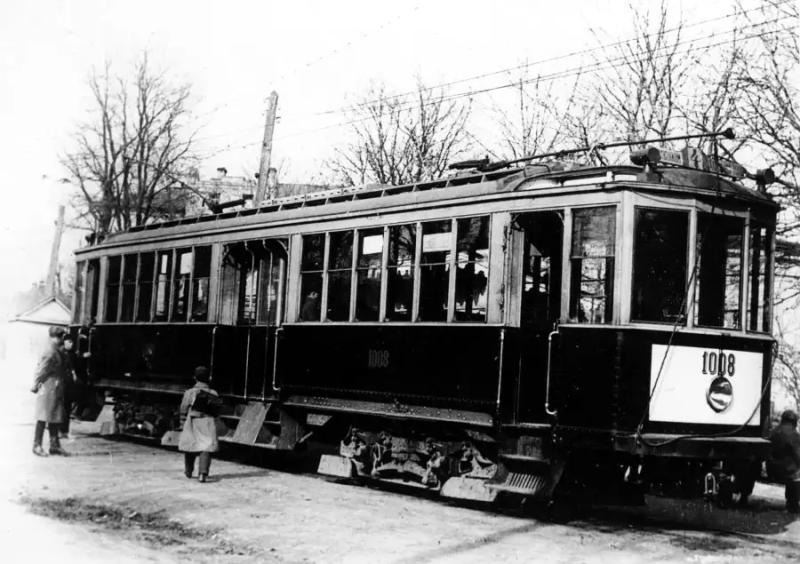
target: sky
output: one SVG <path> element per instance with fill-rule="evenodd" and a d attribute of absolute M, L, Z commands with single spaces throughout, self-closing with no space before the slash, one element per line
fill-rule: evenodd
<path fill-rule="evenodd" d="M 176 83 L 190 83 L 193 94 L 192 107 L 200 125 L 197 149 L 204 157 L 200 175 L 210 177 L 223 165 L 234 175 L 252 174 L 258 167 L 266 98 L 273 89 L 280 94 L 272 162 L 281 166 L 284 181 L 311 181 L 346 133 L 347 116 L 339 110 L 358 99 L 373 84 L 384 82 L 390 91 L 412 90 L 418 78 L 428 85 L 445 83 L 547 59 L 631 37 L 629 0 L 607 0 L 421 1 L 275 1 L 141 0 L 132 3 L 118 0 L 10 0 L 0 4 L 0 185 L 4 198 L 0 216 L 0 296 L 22 290 L 46 275 L 58 206 L 68 203 L 73 186 L 59 181 L 65 175 L 58 159 L 71 147 L 71 136 L 91 105 L 86 81 L 92 70 L 110 63 L 113 72 L 125 74 L 146 50 L 152 64 Z M 732 12 L 729 0 L 698 2 L 670 0 L 670 8 L 691 23 Z M 497 73 L 484 79 L 463 82 L 450 88 L 454 92 L 491 86 L 509 78 Z M 66 262 L 85 233 L 68 230 L 60 251 Z M 534 73 L 568 68 L 577 61 L 562 59 L 535 66 Z M 487 112 L 493 101 L 491 95 L 475 98 L 474 112 Z M 725 21 L 694 28 L 694 33 L 707 33 L 711 25 L 725 26 Z"/>

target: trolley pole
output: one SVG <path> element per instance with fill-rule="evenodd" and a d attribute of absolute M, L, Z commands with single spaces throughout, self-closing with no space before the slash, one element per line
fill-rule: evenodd
<path fill-rule="evenodd" d="M 276 113 L 278 98 L 277 92 L 272 91 L 270 95 L 266 115 L 266 120 L 262 147 L 257 189 L 254 201 L 254 206 L 259 206 L 265 198 L 271 158 L 272 142 Z M 272 193 L 267 196 L 273 196 Z"/>
<path fill-rule="evenodd" d="M 58 260 L 61 241 L 64 228 L 64 220 L 65 206 L 59 206 L 57 219 L 55 223 L 55 233 L 51 250 L 50 260 L 46 282 L 47 291 L 55 298 L 58 294 L 58 280 L 57 276 L 58 268 Z"/>

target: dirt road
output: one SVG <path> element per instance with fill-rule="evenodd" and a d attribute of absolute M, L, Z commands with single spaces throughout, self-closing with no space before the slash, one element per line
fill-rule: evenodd
<path fill-rule="evenodd" d="M 183 476 L 181 456 L 174 451 L 84 434 L 92 427 L 81 426 L 75 439 L 64 444 L 74 456 L 39 458 L 30 454 L 32 399 L 27 396 L 12 403 L 7 397 L 2 401 L 0 432 L 5 454 L 0 459 L 0 518 L 0 545 L 6 562 L 242 562 L 414 562 L 705 562 L 796 562 L 800 557 L 800 521 L 790 521 L 781 508 L 781 489 L 758 484 L 752 508 L 746 511 L 724 511 L 697 503 L 686 504 L 649 498 L 647 509 L 593 509 L 587 516 L 564 525 L 550 523 L 519 510 L 465 507 L 422 496 L 337 483 L 312 475 L 275 468 L 275 460 L 267 466 L 246 465 L 234 460 L 214 460 L 212 468 L 213 481 L 204 485 Z"/>

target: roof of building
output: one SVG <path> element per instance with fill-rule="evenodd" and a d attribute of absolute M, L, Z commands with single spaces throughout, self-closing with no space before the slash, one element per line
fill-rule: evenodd
<path fill-rule="evenodd" d="M 44 299 L 28 310 L 10 319 L 11 322 L 21 322 L 45 325 L 68 325 L 71 318 L 70 308 L 56 297 L 51 296 Z"/>

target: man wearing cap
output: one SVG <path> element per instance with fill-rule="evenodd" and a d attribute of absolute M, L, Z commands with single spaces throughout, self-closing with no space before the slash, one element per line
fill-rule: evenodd
<path fill-rule="evenodd" d="M 188 479 L 193 476 L 195 459 L 199 457 L 199 482 L 206 482 L 209 473 L 211 460 L 211 453 L 218 451 L 218 440 L 216 426 L 216 418 L 218 407 L 221 403 L 217 392 L 209 387 L 209 370 L 204 366 L 197 366 L 194 371 L 195 385 L 184 393 L 179 412 L 186 417 L 180 437 L 178 447 L 185 454 L 185 474 Z"/>
<path fill-rule="evenodd" d="M 48 349 L 37 366 L 34 382 L 31 391 L 37 395 L 35 413 L 36 421 L 34 438 L 33 453 L 39 456 L 46 456 L 42 444 L 45 426 L 47 426 L 50 442 L 49 455 L 69 455 L 61 447 L 59 440 L 60 427 L 65 417 L 64 402 L 64 389 L 67 376 L 68 365 L 60 349 L 65 330 L 59 327 L 50 327 Z"/>
<path fill-rule="evenodd" d="M 787 410 L 782 413 L 780 424 L 771 432 L 770 441 L 772 445 L 771 462 L 781 479 L 785 481 L 786 487 L 785 493 L 786 503 L 786 509 L 791 513 L 800 513 L 800 434 L 797 429 L 798 414 L 791 410 Z"/>

